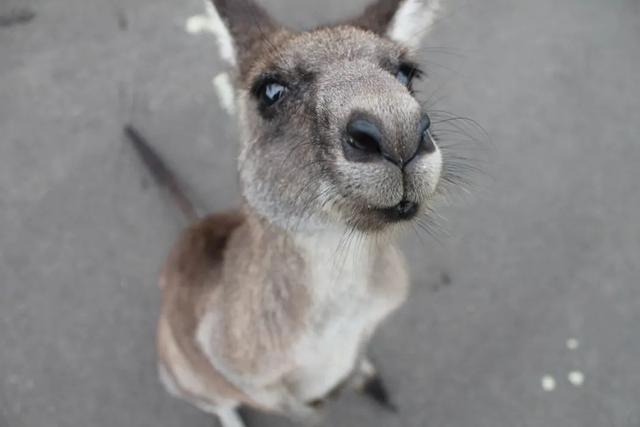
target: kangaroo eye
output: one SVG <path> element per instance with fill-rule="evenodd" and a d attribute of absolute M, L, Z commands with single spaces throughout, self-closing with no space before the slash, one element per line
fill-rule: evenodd
<path fill-rule="evenodd" d="M 399 68 L 396 77 L 401 84 L 410 88 L 414 78 L 420 78 L 422 74 L 420 70 L 414 66 L 409 64 L 402 64 Z"/>
<path fill-rule="evenodd" d="M 279 83 L 271 82 L 264 85 L 262 92 L 262 100 L 266 105 L 270 106 L 276 104 L 283 97 L 287 90 L 285 86 Z"/>

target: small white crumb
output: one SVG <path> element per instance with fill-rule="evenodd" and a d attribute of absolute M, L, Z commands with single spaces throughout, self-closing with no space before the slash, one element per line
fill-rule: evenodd
<path fill-rule="evenodd" d="M 578 340 L 574 338 L 571 338 L 567 340 L 566 345 L 569 350 L 574 350 L 578 349 L 580 344 Z"/>
<path fill-rule="evenodd" d="M 576 371 L 572 371 L 574 372 L 569 373 L 568 378 L 569 382 L 574 386 L 576 387 L 580 387 L 584 384 L 585 378 L 584 374 L 582 372 Z"/>
<path fill-rule="evenodd" d="M 547 375 L 542 378 L 541 383 L 543 390 L 549 392 L 554 391 L 556 387 L 556 380 L 551 376 Z"/>

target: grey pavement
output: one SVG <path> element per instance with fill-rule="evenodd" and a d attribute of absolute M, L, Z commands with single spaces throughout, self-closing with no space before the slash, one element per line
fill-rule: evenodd
<path fill-rule="evenodd" d="M 445 143 L 467 142 L 459 147 L 483 169 L 468 192 L 439 211 L 444 220 L 438 243 L 427 235 L 409 238 L 406 245 L 415 283 L 410 301 L 377 335 L 372 350 L 400 407 L 400 415 L 387 414 L 352 393 L 331 406 L 327 426 L 504 427 L 639 427 L 640 419 L 640 1 L 636 0 L 447 0 L 447 10 L 422 52 L 429 76 L 420 93 L 435 108 L 476 120 L 486 132 L 468 122 Z M 210 417 L 164 394 L 155 374 L 154 328 L 160 299 L 155 280 L 163 258 L 181 226 L 179 215 L 149 179 L 121 137 L 121 123 L 132 119 L 167 157 L 210 210 L 222 209 L 238 203 L 238 189 L 234 160 L 237 148 L 235 124 L 220 107 L 211 87 L 211 77 L 222 69 L 211 37 L 189 35 L 183 27 L 187 18 L 202 11 L 199 0 L 0 0 L 0 427 L 201 427 L 214 425 Z M 265 3 L 283 22 L 299 27 L 329 21 L 356 12 L 366 1 L 271 0 Z M 251 414 L 252 426 L 287 426 L 282 419 Z"/>

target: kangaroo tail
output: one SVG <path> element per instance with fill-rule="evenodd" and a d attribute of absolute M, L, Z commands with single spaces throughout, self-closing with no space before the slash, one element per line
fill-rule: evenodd
<path fill-rule="evenodd" d="M 193 222 L 200 218 L 199 210 L 190 199 L 187 195 L 183 185 L 174 173 L 168 166 L 166 162 L 151 146 L 143 135 L 131 124 L 126 124 L 123 130 L 126 137 L 132 145 L 143 163 L 146 167 L 158 185 L 165 188 L 173 200 L 178 206 L 180 210 L 189 222 Z"/>

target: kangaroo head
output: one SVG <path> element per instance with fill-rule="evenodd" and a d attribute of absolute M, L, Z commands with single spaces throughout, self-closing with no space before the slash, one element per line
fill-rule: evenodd
<path fill-rule="evenodd" d="M 413 94 L 412 82 L 422 74 L 412 53 L 434 20 L 440 0 L 379 0 L 360 17 L 339 25 L 319 28 L 306 32 L 293 32 L 275 23 L 262 8 L 251 0 L 211 0 L 209 7 L 223 55 L 236 69 L 235 91 L 243 140 L 239 166 L 244 198 L 259 214 L 286 228 L 340 225 L 364 231 L 379 231 L 401 222 L 411 220 L 426 209 L 439 184 L 443 161 L 442 154 L 430 133 L 431 119 Z"/>

